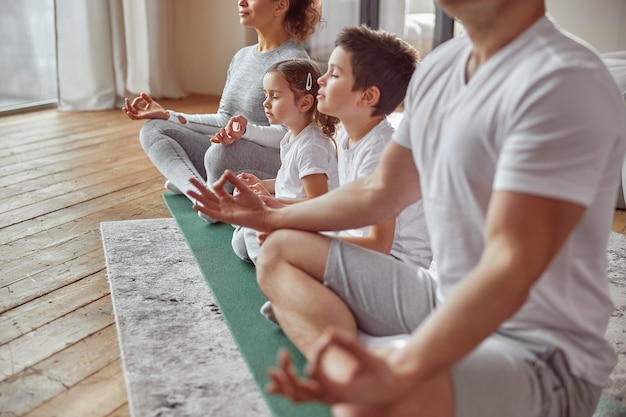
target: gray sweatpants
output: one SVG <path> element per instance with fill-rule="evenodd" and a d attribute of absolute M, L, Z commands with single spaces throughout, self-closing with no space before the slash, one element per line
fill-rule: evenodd
<path fill-rule="evenodd" d="M 212 144 L 209 137 L 182 126 L 161 119 L 154 119 L 146 122 L 140 132 L 140 140 L 142 147 L 153 163 L 162 174 L 180 190 L 184 193 L 193 188 L 189 182 L 189 178 L 195 178 L 210 186 L 222 175 L 225 169 L 229 169 L 237 174 L 243 172 L 249 172 L 262 179 L 275 178 L 281 163 L 278 149 L 273 149 L 265 147 L 244 139 L 238 141 L 228 146 L 217 144 Z M 215 127 L 215 133 L 219 132 L 219 127 Z"/>
<path fill-rule="evenodd" d="M 571 374 L 564 353 L 557 347 L 497 331 L 450 369 L 453 382 L 455 417 L 589 417 L 593 414 L 600 396 L 601 388 Z M 332 240 L 324 277 L 325 285 L 341 297 L 354 314 L 358 328 L 374 336 L 385 336 L 413 332 L 436 306 L 437 280 L 425 269 L 411 267 L 388 256 L 338 240 Z"/>

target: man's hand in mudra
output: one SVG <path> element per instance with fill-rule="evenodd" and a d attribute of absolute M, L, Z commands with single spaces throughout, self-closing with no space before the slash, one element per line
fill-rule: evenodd
<path fill-rule="evenodd" d="M 266 214 L 272 209 L 267 206 L 260 197 L 230 171 L 226 170 L 219 180 L 213 184 L 213 192 L 193 177 L 189 180 L 198 191 L 191 190 L 187 193 L 195 202 L 193 208 L 198 211 L 210 217 L 223 222 L 253 228 L 260 231 L 271 231 L 265 221 Z M 232 195 L 225 188 L 226 183 L 231 183 L 238 191 Z"/>

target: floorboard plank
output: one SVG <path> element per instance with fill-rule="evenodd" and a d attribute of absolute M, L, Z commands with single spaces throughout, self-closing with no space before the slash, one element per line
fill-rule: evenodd
<path fill-rule="evenodd" d="M 82 256 L 89 256 L 93 257 L 93 252 L 101 248 L 100 242 L 96 239 L 84 240 L 88 237 L 81 233 L 74 236 L 67 236 L 68 240 L 61 241 L 60 243 L 47 247 L 43 246 L 31 255 L 24 253 L 22 257 L 18 257 L 1 262 L 3 273 L 0 277 L 0 288 L 12 285 L 24 279 L 39 279 L 46 274 L 57 274 L 58 271 L 45 272 L 60 265 L 70 265 L 78 258 Z M 98 233 L 95 227 L 88 232 Z"/>
<path fill-rule="evenodd" d="M 129 408 L 128 403 L 127 403 L 122 406 L 116 410 L 104 417 L 130 417 L 130 412 Z"/>
<path fill-rule="evenodd" d="M 151 164 L 144 156 L 138 152 L 134 152 L 115 158 L 109 158 L 104 160 L 100 157 L 96 157 L 86 160 L 84 164 L 75 168 L 58 172 L 41 177 L 26 180 L 21 177 L 19 183 L 10 183 L 5 186 L 0 188 L 0 199 L 7 199 L 11 197 L 23 194 L 30 193 L 30 199 L 35 200 L 32 193 L 42 189 L 49 193 L 51 190 L 61 188 L 78 180 L 87 175 L 92 175 L 109 170 L 119 170 L 121 166 L 131 163 L 145 162 Z"/>
<path fill-rule="evenodd" d="M 618 233 L 621 233 L 626 234 L 626 210 L 616 210 L 612 226 L 612 230 Z"/>
<path fill-rule="evenodd" d="M 100 272 L 104 270 L 104 266 L 101 259 L 103 255 L 102 249 L 98 248 L 83 256 L 77 257 L 69 262 L 63 264 L 55 265 L 43 272 L 30 275 L 1 288 L 0 289 L 0 313 L 3 313 L 65 286 L 79 281 L 84 278 Z"/>
<path fill-rule="evenodd" d="M 36 180 L 48 184 L 52 177 L 55 175 L 82 169 L 86 166 L 90 166 L 105 161 L 114 161 L 125 155 L 133 154 L 146 158 L 139 144 L 131 143 L 121 145 L 113 143 L 100 145 L 100 148 L 83 148 L 70 155 L 64 155 L 58 158 L 49 158 L 45 164 L 40 161 L 37 163 L 23 163 L 20 165 L 14 165 L 12 170 L 0 177 L 0 187 L 4 187 L 22 183 L 22 182 Z"/>
<path fill-rule="evenodd" d="M 89 126 L 85 126 L 84 123 L 79 123 L 72 129 L 65 129 L 54 131 L 54 129 L 49 127 L 40 128 L 46 132 L 45 136 L 36 132 L 30 132 L 30 140 L 15 140 L 11 141 L 11 137 L 5 138 L 4 142 L 12 142 L 12 145 L 0 150 L 0 165 L 8 165 L 15 162 L 29 160 L 35 160 L 42 157 L 50 155 L 58 155 L 84 146 L 87 144 L 103 143 L 109 138 L 113 138 L 121 136 L 128 137 L 129 132 L 127 127 L 117 122 L 112 121 L 99 125 L 97 131 Z"/>
<path fill-rule="evenodd" d="M 109 293 L 110 288 L 106 278 L 106 272 L 103 270 L 97 273 L 82 279 L 70 286 L 66 286 L 37 298 L 35 302 L 30 302 L 17 307 L 0 316 L 0 345 L 7 343 L 25 334 L 36 330 L 42 326 L 51 322 L 56 319 L 105 296 Z"/>
<path fill-rule="evenodd" d="M 101 211 L 115 207 L 129 200 L 147 198 L 155 195 L 156 184 L 151 180 L 144 182 L 140 182 L 130 187 L 120 189 L 96 199 L 91 199 L 72 206 L 72 210 L 64 210 L 43 215 L 38 217 L 36 222 L 26 222 L 14 224 L 0 229 L 0 246 L 29 236 L 60 225 L 95 214 Z M 159 179 L 159 188 L 162 190 L 163 179 Z"/>
<path fill-rule="evenodd" d="M 0 382 L 0 390 L 5 401 L 4 408 L 0 408 L 0 411 L 16 413 L 22 415 L 36 408 L 45 402 L 57 396 L 76 384 L 94 374 L 120 357 L 115 325 L 111 324 L 102 330 L 81 340 L 49 358 L 26 369 L 15 377 Z M 66 366 L 68 362 L 74 363 L 72 367 Z"/>
<path fill-rule="evenodd" d="M 2 394 L 0 397 L 0 416 L 12 416 L 23 415 L 47 400 L 53 398 L 67 389 L 63 384 L 48 377 L 33 369 L 28 369 L 21 372 L 12 379 L 6 380 L 0 382 L 0 391 Z"/>
<path fill-rule="evenodd" d="M 155 181 L 155 185 L 158 189 L 144 199 L 138 199 L 127 201 L 117 206 L 47 229 L 23 239 L 14 240 L 4 247 L 13 252 L 11 257 L 0 259 L 0 268 L 4 271 L 9 269 L 14 277 L 26 276 L 42 269 L 40 265 L 51 266 L 54 259 L 59 263 L 74 258 L 74 254 L 80 250 L 91 250 L 101 246 L 100 235 L 100 222 L 120 220 L 120 216 L 125 219 L 156 218 L 168 218 L 172 216 L 163 204 L 159 194 L 163 192 L 161 179 Z M 0 275 L 0 283 L 2 279 Z"/>
<path fill-rule="evenodd" d="M 110 294 L 57 319 L 41 327 L 35 331 L 31 332 L 0 346 L 0 380 L 4 380 L 43 360 L 88 336 L 114 323 Z M 45 345 L 45 349 L 40 348 Z"/>
<path fill-rule="evenodd" d="M 143 178 L 154 170 L 150 163 L 144 160 L 139 163 L 131 163 L 114 170 L 110 170 L 105 173 L 98 173 L 84 177 L 69 184 L 57 187 L 51 193 L 44 189 L 39 192 L 39 196 L 34 200 L 30 198 L 34 193 L 24 194 L 11 198 L 6 211 L 0 211 L 0 228 L 9 226 L 55 212 L 89 201 L 103 197 L 116 191 L 119 187 L 126 188 L 133 186 L 137 183 L 137 178 Z"/>
<path fill-rule="evenodd" d="M 51 172 L 50 166 L 54 167 L 59 165 L 69 168 L 79 166 L 84 164 L 83 158 L 95 155 L 103 155 L 115 149 L 123 148 L 129 146 L 141 146 L 130 144 L 132 136 L 123 136 L 106 142 L 92 141 L 81 142 L 79 147 L 54 154 L 46 154 L 40 157 L 28 158 L 24 158 L 5 165 L 0 165 L 0 175 L 4 176 L 11 174 L 15 175 L 32 170 L 43 170 L 47 172 Z"/>
<path fill-rule="evenodd" d="M 127 402 L 121 365 L 118 359 L 100 370 L 95 374 L 33 410 L 24 416 L 28 417 L 96 417 L 109 414 L 118 409 Z"/>

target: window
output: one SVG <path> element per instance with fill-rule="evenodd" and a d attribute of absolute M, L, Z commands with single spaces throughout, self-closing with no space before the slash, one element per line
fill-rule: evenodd
<path fill-rule="evenodd" d="M 323 69 L 328 58 L 334 47 L 334 42 L 341 29 L 347 26 L 355 26 L 361 23 L 365 23 L 371 27 L 384 29 L 399 36 L 415 47 L 422 57 L 429 53 L 433 47 L 448 39 L 457 33 L 461 27 L 436 8 L 433 0 L 322 0 L 323 14 L 324 23 L 312 37 L 309 43 L 310 56 L 317 61 Z"/>
<path fill-rule="evenodd" d="M 54 0 L 0 0 L 0 57 L 0 112 L 12 111 L 35 106 L 48 105 L 57 101 Z"/>

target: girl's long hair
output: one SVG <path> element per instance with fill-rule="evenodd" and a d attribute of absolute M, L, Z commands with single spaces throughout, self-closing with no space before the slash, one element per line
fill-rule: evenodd
<path fill-rule="evenodd" d="M 292 39 L 302 43 L 306 42 L 315 31 L 322 20 L 322 7 L 321 0 L 291 0 L 284 22 L 285 29 Z"/>

